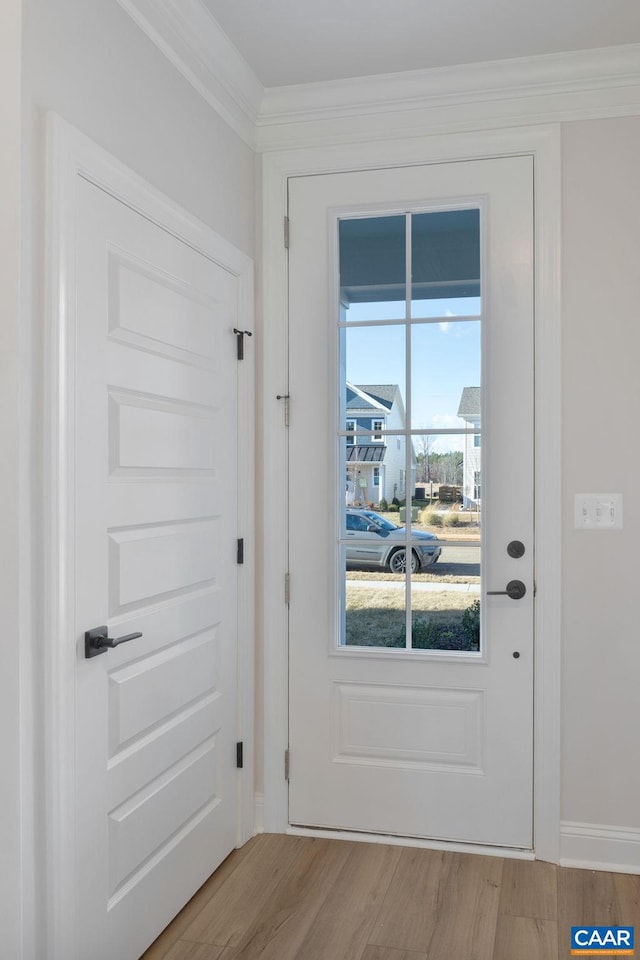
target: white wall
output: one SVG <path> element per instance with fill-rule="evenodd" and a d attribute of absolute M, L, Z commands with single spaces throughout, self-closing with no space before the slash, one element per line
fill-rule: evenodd
<path fill-rule="evenodd" d="M 640 118 L 630 118 L 563 124 L 563 411 L 563 644 L 562 817 L 571 823 L 640 829 L 640 607 L 638 602 L 640 498 L 636 485 L 640 467 L 637 438 L 640 386 Z M 573 495 L 586 492 L 621 492 L 624 497 L 624 530 L 596 533 L 573 529 Z"/>
<path fill-rule="evenodd" d="M 34 921 L 44 904 L 42 844 L 43 812 L 39 805 L 42 788 L 41 714 L 42 686 L 39 668 L 47 633 L 39 601 L 42 594 L 42 394 L 44 314 L 45 116 L 49 109 L 55 111 L 251 257 L 254 246 L 254 153 L 214 112 L 171 65 L 114 0 L 25 0 L 22 51 L 23 108 L 22 113 L 22 247 L 20 397 L 21 428 L 19 461 L 23 501 L 18 515 L 14 488 L 0 502 L 8 508 L 9 539 L 1 543 L 5 551 L 11 543 L 13 563 L 4 567 L 0 590 L 11 591 L 15 569 L 21 568 L 25 601 L 22 612 L 24 634 L 21 651 L 24 675 L 24 762 L 23 793 L 25 881 L 25 958 L 40 960 L 44 956 L 42 924 Z M 0 698 L 0 709 L 7 709 L 16 724 L 17 671 L 0 662 L 1 676 L 10 676 L 9 699 Z M 9 881 L 16 898 L 19 876 L 5 869 L 11 847 L 2 843 L 0 882 Z M 19 837 L 18 825 L 9 805 L 0 822 L 15 840 Z M 16 916 L 9 889 L 1 899 L 3 915 Z M 2 90 L 13 87 L 17 99 L 16 81 L 3 80 L 8 64 L 1 56 Z M 0 956 L 18 960 L 19 952 L 3 953 L 7 940 L 1 938 Z M 11 438 L 8 434 L 2 450 L 13 461 Z M 2 642 L 2 656 L 15 656 L 15 648 Z M 19 557 L 14 526 L 19 518 L 21 529 Z M 18 402 L 1 403 L 0 410 L 17 410 Z M 17 420 L 14 414 L 7 426 L 17 433 Z M 21 48 L 18 42 L 13 50 L 17 59 Z M 19 144 L 16 132 L 11 143 Z M 8 1 L 3 0 L 3 18 Z"/>
<path fill-rule="evenodd" d="M 26 135 L 39 160 L 43 111 L 52 108 L 246 253 L 253 253 L 254 231 L 253 152 L 234 134 L 130 19 L 115 0 L 25 0 L 24 67 Z"/>

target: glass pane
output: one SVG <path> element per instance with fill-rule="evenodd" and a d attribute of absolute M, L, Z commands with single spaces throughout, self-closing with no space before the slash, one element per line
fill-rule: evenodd
<path fill-rule="evenodd" d="M 352 437 L 340 438 L 340 484 L 344 481 L 343 490 L 344 503 L 348 508 L 382 512 L 384 519 L 372 518 L 371 523 L 379 523 L 389 529 L 389 520 L 399 521 L 398 510 L 405 497 L 406 485 L 405 451 L 407 442 L 404 436 L 385 436 L 382 443 L 370 443 L 358 438 L 351 442 Z M 392 517 L 386 519 L 387 511 L 395 511 Z"/>
<path fill-rule="evenodd" d="M 363 443 L 381 443 L 385 431 L 405 429 L 406 338 L 404 325 L 396 326 L 351 327 L 341 331 L 342 361 L 345 376 L 343 399 L 345 414 L 345 428 L 354 431 L 356 435 L 353 439 L 361 439 Z M 347 428 L 346 421 L 354 425 Z"/>
<path fill-rule="evenodd" d="M 405 300 L 397 301 L 362 303 L 352 303 L 346 308 L 342 318 L 343 321 L 352 322 L 368 322 L 382 320 L 405 320 L 407 305 Z"/>
<path fill-rule="evenodd" d="M 343 319 L 365 321 L 385 319 L 403 319 L 406 315 L 406 220 L 404 216 L 391 216 L 340 220 L 339 225 L 339 248 L 340 296 L 343 309 Z"/>
<path fill-rule="evenodd" d="M 412 317 L 425 316 L 474 315 L 480 311 L 480 214 L 478 209 L 445 211 L 413 215 L 411 228 L 412 242 Z M 435 307 L 427 307 L 427 301 L 435 301 Z M 436 311 L 429 314 L 428 309 Z"/>
<path fill-rule="evenodd" d="M 404 576 L 385 574 L 382 579 L 379 571 L 374 571 L 354 558 L 358 545 L 354 543 L 344 548 L 343 568 L 345 575 L 344 644 L 350 646 L 362 646 L 404 648 L 406 644 L 406 581 Z"/>
<path fill-rule="evenodd" d="M 476 428 L 480 423 L 481 321 L 444 322 L 412 325 L 411 334 L 411 372 L 412 380 L 411 407 L 413 428 L 426 427 L 444 429 Z"/>
<path fill-rule="evenodd" d="M 481 301 L 479 297 L 473 297 L 465 298 L 458 297 L 454 298 L 447 298 L 427 300 L 417 300 L 412 302 L 412 320 L 434 319 L 452 320 L 458 317 L 479 317 L 481 312 Z"/>
<path fill-rule="evenodd" d="M 342 333 L 343 364 L 346 374 L 343 386 L 342 407 L 344 411 L 344 422 L 339 426 L 349 434 L 341 441 L 340 480 L 346 483 L 346 504 L 351 507 L 367 507 L 372 509 L 404 498 L 406 491 L 406 436 L 395 433 L 406 429 L 404 392 L 405 382 L 405 327 L 351 327 Z"/>
<path fill-rule="evenodd" d="M 427 509 L 431 506 L 438 508 L 442 487 L 442 496 L 451 502 L 460 501 L 464 475 L 464 450 L 466 439 L 465 434 L 421 434 L 412 436 L 416 465 L 415 472 L 415 489 L 414 496 L 419 506 Z"/>
<path fill-rule="evenodd" d="M 480 587 L 476 586 L 444 582 L 436 583 L 422 582 L 413 577 L 411 587 L 412 630 L 411 644 L 413 649 L 428 650 L 474 652 L 480 652 Z"/>
<path fill-rule="evenodd" d="M 479 524 L 482 499 L 481 448 L 482 433 L 471 434 L 463 437 L 463 466 L 462 501 L 465 510 L 477 517 Z"/>
<path fill-rule="evenodd" d="M 347 558 L 352 564 L 366 565 L 369 569 L 381 573 L 404 573 L 404 563 L 406 535 L 404 520 L 404 508 L 384 502 L 380 505 L 373 508 L 359 502 L 351 503 L 351 471 L 347 465 L 347 505 L 345 509 L 345 523 L 341 537 L 348 547 Z"/>
<path fill-rule="evenodd" d="M 435 501 L 420 512 L 418 521 L 412 527 L 412 541 L 414 553 L 413 570 L 411 577 L 411 644 L 414 649 L 454 650 L 477 652 L 480 648 L 480 549 L 479 528 L 455 502 Z M 427 546 L 420 538 L 429 533 L 439 538 Z M 425 557 L 425 545 L 432 550 L 431 555 Z"/>

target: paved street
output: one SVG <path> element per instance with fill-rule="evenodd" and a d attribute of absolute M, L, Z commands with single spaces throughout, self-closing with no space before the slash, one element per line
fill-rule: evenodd
<path fill-rule="evenodd" d="M 432 572 L 436 573 L 438 567 L 454 565 L 462 567 L 461 575 L 465 574 L 478 576 L 480 572 L 480 547 L 474 544 L 468 546 L 456 544 L 451 546 L 443 546 L 441 557 Z M 447 569 L 447 573 L 454 572 Z"/>
<path fill-rule="evenodd" d="M 436 564 L 426 567 L 424 572 L 437 576 L 453 576 L 461 578 L 471 577 L 476 578 L 480 576 L 480 546 L 476 544 L 462 545 L 442 545 L 442 553 Z M 467 584 L 449 584 L 445 582 L 441 583 L 420 584 L 429 590 L 439 590 L 456 586 L 467 590 Z M 370 580 L 362 581 L 348 581 L 352 583 L 359 583 L 363 585 L 382 584 L 386 586 L 395 583 L 402 589 L 404 581 L 399 579 L 398 581 L 374 581 Z M 374 572 L 376 568 L 363 565 L 353 568 L 361 571 Z M 413 580 L 414 586 L 418 586 L 421 581 Z M 478 584 L 474 584 L 474 589 L 478 590 Z"/>

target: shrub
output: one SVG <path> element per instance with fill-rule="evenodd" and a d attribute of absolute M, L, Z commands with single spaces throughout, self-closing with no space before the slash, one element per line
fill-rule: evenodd
<path fill-rule="evenodd" d="M 445 514 L 444 519 L 444 524 L 449 527 L 458 526 L 460 523 L 460 518 L 457 512 L 450 511 Z"/>
<path fill-rule="evenodd" d="M 381 498 L 379 502 L 379 510 L 383 512 L 387 512 L 389 508 L 388 502 L 385 498 Z"/>
<path fill-rule="evenodd" d="M 415 619 L 412 625 L 412 649 L 421 649 L 475 651 L 479 650 L 479 601 L 475 601 L 459 621 L 440 622 L 432 619 Z M 393 647 L 404 647 L 404 631 L 393 637 L 386 638 L 383 645 Z"/>
<path fill-rule="evenodd" d="M 392 502 L 389 506 L 388 508 L 389 512 L 394 512 L 398 513 L 400 508 L 398 504 Z"/>
<path fill-rule="evenodd" d="M 469 607 L 465 609 L 461 619 L 461 624 L 464 635 L 470 645 L 468 649 L 478 650 L 480 645 L 480 601 L 476 599 Z"/>
<path fill-rule="evenodd" d="M 398 507 L 400 506 L 400 502 L 398 498 L 395 495 L 392 500 L 392 505 Z"/>
<path fill-rule="evenodd" d="M 422 512 L 421 520 L 424 525 L 431 526 L 435 526 L 439 527 L 443 525 L 443 518 L 441 513 L 435 510 L 427 509 Z"/>

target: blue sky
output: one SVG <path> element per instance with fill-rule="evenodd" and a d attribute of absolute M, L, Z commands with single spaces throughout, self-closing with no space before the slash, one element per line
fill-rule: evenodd
<path fill-rule="evenodd" d="M 461 428 L 464 423 L 456 416 L 463 387 L 480 385 L 480 320 L 455 320 L 454 317 L 479 315 L 480 298 L 469 298 L 462 300 L 436 300 L 415 302 L 412 307 L 413 316 L 437 318 L 437 322 L 414 325 L 412 329 L 412 428 Z M 397 383 L 407 404 L 405 344 L 405 325 L 378 325 L 373 327 L 347 326 L 346 345 L 347 379 L 356 384 Z M 347 315 L 349 320 L 399 319 L 404 316 L 404 303 L 366 303 L 353 305 Z M 434 449 L 441 451 L 460 448 L 462 442 L 453 437 L 443 437 L 435 442 Z"/>

